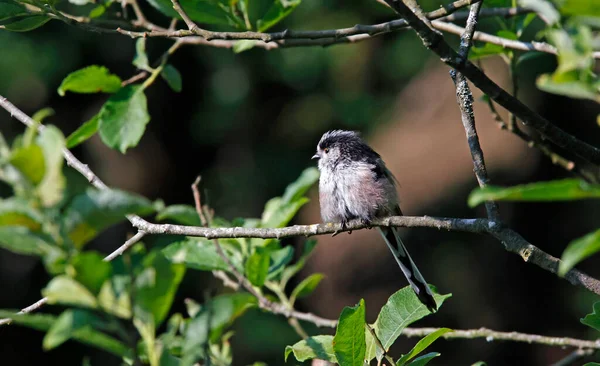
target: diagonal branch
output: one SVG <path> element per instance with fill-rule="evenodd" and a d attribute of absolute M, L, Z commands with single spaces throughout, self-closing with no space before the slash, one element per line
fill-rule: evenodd
<path fill-rule="evenodd" d="M 491 80 L 470 61 L 463 62 L 457 52 L 452 49 L 441 34 L 431 29 L 400 0 L 384 0 L 405 19 L 418 35 L 426 47 L 437 54 L 443 62 L 460 72 L 476 86 L 499 104 L 511 112 L 527 125 L 533 128 L 543 136 L 561 148 L 571 151 L 587 161 L 600 165 L 600 149 L 578 139 L 559 128 L 515 98 Z"/>

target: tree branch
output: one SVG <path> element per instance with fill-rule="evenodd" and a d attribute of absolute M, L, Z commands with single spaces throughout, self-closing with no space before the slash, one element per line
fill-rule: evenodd
<path fill-rule="evenodd" d="M 459 55 L 449 45 L 441 34 L 431 29 L 423 22 L 400 0 L 384 0 L 405 19 L 418 35 L 426 47 L 436 53 L 444 63 L 460 72 L 482 91 L 499 104 L 517 116 L 525 124 L 531 127 L 552 142 L 562 148 L 571 151 L 587 161 L 600 165 L 600 149 L 578 139 L 559 128 L 532 110 L 520 101 L 512 96 L 490 79 L 470 61 L 463 62 Z"/>

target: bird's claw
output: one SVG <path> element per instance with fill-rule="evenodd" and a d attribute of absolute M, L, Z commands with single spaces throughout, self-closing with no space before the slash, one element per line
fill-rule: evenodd
<path fill-rule="evenodd" d="M 342 221 L 341 224 L 341 228 L 337 230 L 336 229 L 332 235 L 332 237 L 334 237 L 341 233 L 341 232 L 346 231 L 347 227 L 347 221 Z M 348 234 L 351 234 L 352 232 L 352 230 L 348 231 Z"/>

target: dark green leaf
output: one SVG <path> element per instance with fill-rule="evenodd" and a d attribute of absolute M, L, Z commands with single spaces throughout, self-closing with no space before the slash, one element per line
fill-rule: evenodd
<path fill-rule="evenodd" d="M 285 350 L 285 361 L 291 353 L 293 353 L 295 358 L 300 362 L 311 359 L 319 359 L 335 363 L 338 363 L 333 348 L 333 336 L 327 335 L 317 335 L 298 342 L 292 346 L 287 346 Z"/>
<path fill-rule="evenodd" d="M 232 9 L 227 1 L 219 0 L 215 1 L 203 0 L 181 0 L 180 5 L 190 18 L 196 22 L 200 23 L 224 25 L 228 25 L 243 28 L 245 23 L 236 14 L 232 13 Z M 174 9 L 170 0 L 148 0 L 151 5 L 170 18 L 181 18 Z"/>
<path fill-rule="evenodd" d="M 169 64 L 166 64 L 161 73 L 161 77 L 165 80 L 171 89 L 176 92 L 181 92 L 182 88 L 182 78 L 179 72 L 176 68 Z"/>
<path fill-rule="evenodd" d="M 469 196 L 468 203 L 470 207 L 474 207 L 488 200 L 519 201 L 557 201 L 596 198 L 600 197 L 600 185 L 593 185 L 577 179 L 566 179 L 564 180 L 547 181 L 515 186 L 506 188 L 502 187 L 491 186 L 475 189 Z"/>
<path fill-rule="evenodd" d="M 272 279 L 276 277 L 285 270 L 288 263 L 290 263 L 293 258 L 294 252 L 294 248 L 291 246 L 287 246 L 282 249 L 271 251 L 270 256 L 270 264 L 267 279 Z"/>
<path fill-rule="evenodd" d="M 174 263 L 183 263 L 189 268 L 205 271 L 220 270 L 229 270 L 229 266 L 217 252 L 214 243 L 208 239 L 200 238 L 191 238 L 184 241 L 177 242 L 170 245 L 163 249 L 163 253 L 168 259 Z"/>
<path fill-rule="evenodd" d="M 432 359 L 441 355 L 440 353 L 434 352 L 430 352 L 413 360 L 409 365 L 410 366 L 424 366 L 428 364 Z M 476 365 L 471 365 L 474 366 Z"/>
<path fill-rule="evenodd" d="M 600 331 L 600 302 L 596 302 L 593 306 L 593 312 L 589 314 L 587 314 L 584 318 L 580 319 L 581 323 L 582 323 L 591 327 L 598 331 Z"/>
<path fill-rule="evenodd" d="M 194 207 L 187 205 L 172 205 L 168 206 L 159 212 L 157 216 L 157 220 L 162 221 L 167 220 L 171 220 L 179 224 L 193 226 L 200 226 L 201 224 L 200 220 L 196 211 Z"/>
<path fill-rule="evenodd" d="M 578 263 L 592 255 L 600 251 L 600 230 L 597 230 L 573 241 L 569 244 L 563 253 L 559 267 L 559 275 L 563 276 Z"/>
<path fill-rule="evenodd" d="M 224 329 L 232 323 L 236 318 L 240 316 L 249 308 L 256 306 L 256 299 L 250 293 L 235 293 L 225 295 L 217 296 L 208 303 L 204 305 L 200 311 L 188 324 L 186 331 L 182 354 L 181 366 L 191 366 L 201 357 L 204 346 L 209 339 L 214 339 L 220 337 Z"/>
<path fill-rule="evenodd" d="M 394 342 L 406 327 L 424 317 L 431 314 L 427 308 L 420 302 L 412 289 L 408 286 L 393 294 L 382 308 L 373 326 L 376 334 L 387 351 Z M 376 354 L 379 360 L 383 355 L 380 349 L 376 345 L 371 335 L 367 333 L 367 360 L 373 359 Z M 451 294 L 442 295 L 434 294 L 434 298 L 439 308 L 443 303 Z"/>
<path fill-rule="evenodd" d="M 38 185 L 36 190 L 43 206 L 48 207 L 55 205 L 62 200 L 64 190 L 66 183 L 65 177 L 62 173 L 62 169 L 64 160 L 62 151 L 65 146 L 64 136 L 60 130 L 54 126 L 47 126 L 38 136 L 37 143 L 42 149 L 44 156 L 45 173 L 43 179 Z"/>
<path fill-rule="evenodd" d="M 52 19 L 44 15 L 29 15 L 20 18 L 13 22 L 4 25 L 4 29 L 11 31 L 18 32 L 24 32 L 33 30 L 42 26 L 46 23 Z"/>
<path fill-rule="evenodd" d="M 56 304 L 69 305 L 90 308 L 97 308 L 97 301 L 93 294 L 82 285 L 73 279 L 65 275 L 61 275 L 53 278 L 49 283 L 42 291 L 43 296 L 48 297 L 48 304 Z"/>
<path fill-rule="evenodd" d="M 257 27 L 259 32 L 263 32 L 267 30 L 282 20 L 290 14 L 301 2 L 301 0 L 275 0 L 271 6 L 267 11 L 263 18 L 257 21 Z"/>
<path fill-rule="evenodd" d="M 362 366 L 364 362 L 366 349 L 365 336 L 365 306 L 364 301 L 362 298 L 356 307 L 345 307 L 341 313 L 333 342 L 333 349 L 338 363 L 342 366 Z"/>
<path fill-rule="evenodd" d="M 0 226 L 21 226 L 26 227 L 32 231 L 39 231 L 41 230 L 43 218 L 41 213 L 30 205 L 27 201 L 18 199 L 12 196 L 11 198 L 0 200 Z"/>
<path fill-rule="evenodd" d="M 153 315 L 154 324 L 159 325 L 167 315 L 180 282 L 185 272 L 185 265 L 172 263 L 159 252 L 147 256 L 145 262 L 145 268 L 136 278 L 135 286 L 136 290 L 135 293 L 136 297 L 135 306 L 140 308 L 143 312 Z"/>
<path fill-rule="evenodd" d="M 324 274 L 317 273 L 309 276 L 299 283 L 293 291 L 290 297 L 290 301 L 293 305 L 296 299 L 308 296 L 313 292 L 324 277 Z"/>
<path fill-rule="evenodd" d="M 70 149 L 80 144 L 88 139 L 94 135 L 98 130 L 99 115 L 94 115 L 91 119 L 84 123 L 75 131 L 67 138 L 66 146 Z"/>
<path fill-rule="evenodd" d="M 99 131 L 101 139 L 107 146 L 125 153 L 128 148 L 136 146 L 140 140 L 150 119 L 147 110 L 147 101 L 142 86 L 132 85 L 121 88 L 116 94 L 112 95 L 102 108 L 99 115 Z"/>
<path fill-rule="evenodd" d="M 95 93 L 100 92 L 113 93 L 117 91 L 121 88 L 121 80 L 118 76 L 111 74 L 106 67 L 96 65 L 92 65 L 71 73 L 64 79 L 58 89 L 58 94 L 64 96 L 66 91 L 69 91 L 77 93 Z"/>
<path fill-rule="evenodd" d="M 289 280 L 303 268 L 306 262 L 312 253 L 313 249 L 316 247 L 317 241 L 315 240 L 307 240 L 304 244 L 303 252 L 301 256 L 296 263 L 290 266 L 285 267 L 282 273 L 281 280 L 281 286 L 285 287 Z"/>
<path fill-rule="evenodd" d="M 412 348 L 410 352 L 400 358 L 397 363 L 397 366 L 401 366 L 405 365 L 412 359 L 428 347 L 440 337 L 449 332 L 452 332 L 452 330 L 448 328 L 441 328 L 423 338 Z"/>
<path fill-rule="evenodd" d="M 71 263 L 73 271 L 72 277 L 84 286 L 95 295 L 98 295 L 103 284 L 112 274 L 112 268 L 109 262 L 104 261 L 102 256 L 95 252 L 84 252 L 78 254 L 72 258 Z"/>
<path fill-rule="evenodd" d="M 259 287 L 263 286 L 268 274 L 270 261 L 270 252 L 259 247 L 247 260 L 245 266 L 245 270 L 246 276 L 251 283 L 255 286 Z"/>
<path fill-rule="evenodd" d="M 10 0 L 0 0 L 0 21 L 6 20 L 10 18 L 28 15 L 26 8 L 20 3 L 16 1 Z"/>
<path fill-rule="evenodd" d="M 74 334 L 90 333 L 96 331 L 93 329 L 98 329 L 103 327 L 103 320 L 93 313 L 92 312 L 80 309 L 70 309 L 63 312 L 56 320 L 48 331 L 43 341 L 43 350 L 50 350 L 57 347 L 69 339 L 73 338 Z"/>
<path fill-rule="evenodd" d="M 139 38 L 136 42 L 136 54 L 133 60 L 133 65 L 137 67 L 137 68 L 141 70 L 145 70 L 151 72 L 152 68 L 150 67 L 148 58 L 146 52 L 146 38 Z"/>
<path fill-rule="evenodd" d="M 100 191 L 92 188 L 90 188 L 83 194 L 76 196 L 66 210 L 63 219 L 63 224 L 70 238 L 76 246 L 81 247 L 103 230 L 112 225 L 125 219 L 125 215 L 130 214 L 145 215 L 151 213 L 153 209 L 152 203 L 143 197 L 117 190 L 104 190 Z"/>

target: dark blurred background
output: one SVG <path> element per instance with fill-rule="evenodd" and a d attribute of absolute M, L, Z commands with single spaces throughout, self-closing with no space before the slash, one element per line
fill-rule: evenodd
<path fill-rule="evenodd" d="M 109 185 L 173 203 L 193 204 L 190 185 L 198 174 L 202 175 L 208 201 L 219 217 L 260 217 L 265 201 L 281 192 L 306 167 L 314 164 L 310 158 L 323 131 L 334 128 L 359 130 L 383 157 L 399 181 L 404 214 L 461 217 L 484 217 L 484 208 L 469 209 L 465 199 L 476 183 L 448 68 L 425 49 L 412 31 L 400 31 L 353 45 L 271 50 L 254 49 L 240 54 L 204 46 L 185 46 L 169 60 L 183 75 L 183 92 L 175 94 L 161 79 L 147 90 L 151 121 L 140 145 L 123 155 L 108 148 L 96 136 L 73 151 Z M 488 237 L 423 229 L 403 230 L 405 241 L 426 278 L 443 293 L 454 293 L 438 313 L 415 324 L 419 326 L 442 326 L 459 329 L 486 327 L 503 331 L 519 331 L 553 336 L 594 337 L 590 329 L 578 322 L 599 298 L 504 251 L 500 243 Z M 67 135 L 96 113 L 108 96 L 100 94 L 59 96 L 55 91 L 67 73 L 92 64 L 104 65 L 125 80 L 137 72 L 131 64 L 135 41 L 120 35 L 99 35 L 53 21 L 30 33 L 0 32 L 0 93 L 30 115 L 44 107 L 52 107 L 57 113 L 45 122 L 55 124 Z M 407 284 L 384 245 L 374 232 L 360 231 L 349 236 L 319 237 L 319 247 L 299 279 L 317 270 L 327 276 L 314 295 L 299 303 L 299 309 L 336 319 L 342 308 L 365 297 L 369 320 L 373 321 L 389 295 Z M 532 243 L 558 257 L 569 241 L 597 228 L 600 208 L 596 200 L 570 203 L 500 204 L 501 218 Z M 566 173 L 513 135 L 497 128 L 485 103 L 475 103 L 478 130 L 493 184 L 507 185 L 566 177 Z M 594 122 L 600 111 L 598 104 L 541 93 L 534 88 L 535 76 L 556 68 L 554 57 L 542 56 L 519 66 L 522 100 L 562 128 L 597 146 L 600 141 L 600 127 Z M 469 365 L 481 359 L 491 365 L 547 365 L 571 352 L 558 348 L 480 340 L 440 340 L 431 349 L 443 353 L 432 365 Z M 252 310 L 236 322 L 233 341 L 235 366 L 262 360 L 270 365 L 283 365 L 283 349 L 299 339 L 284 319 Z M 118 363 L 105 354 L 72 341 L 46 354 L 41 347 L 43 333 L 15 326 L 0 327 L 0 357 L 2 365 L 77 364 L 88 354 L 93 365 Z M 353 2 L 306 1 L 276 29 L 325 29 L 392 20 L 391 13 L 375 1 Z M 36 301 L 49 278 L 39 260 L 0 250 L 0 308 L 20 308 Z M 190 297 L 202 302 L 203 290 L 221 286 L 209 273 L 188 271 L 172 311 L 183 311 L 183 298 Z M 128 223 L 111 228 L 87 247 L 107 253 L 119 246 L 132 231 Z M 509 88 L 506 66 L 500 59 L 485 60 L 484 68 L 495 81 Z M 316 188 L 295 223 L 319 222 Z M 19 122 L 0 111 L 0 131 L 10 140 L 25 129 Z M 147 44 L 151 61 L 163 53 L 172 41 L 151 38 Z M 400 338 L 391 353 L 398 356 L 413 346 L 417 339 Z M 600 276 L 597 256 L 578 266 L 594 277 Z M 165 19 L 144 3 L 142 8 L 151 20 Z M 492 31 L 498 24 L 493 20 L 482 20 L 481 27 Z M 422 1 L 425 10 L 435 9 L 441 2 Z M 289 245 L 301 245 L 301 239 L 283 241 Z M 315 333 L 334 330 L 307 328 Z M 152 246 L 157 237 L 145 242 Z M 457 37 L 447 36 L 455 45 Z"/>

